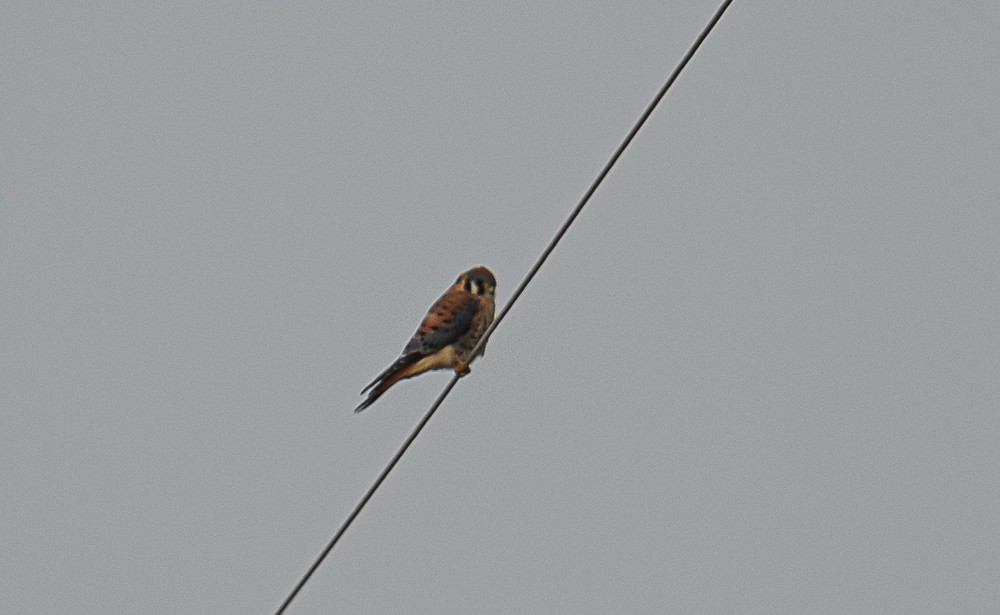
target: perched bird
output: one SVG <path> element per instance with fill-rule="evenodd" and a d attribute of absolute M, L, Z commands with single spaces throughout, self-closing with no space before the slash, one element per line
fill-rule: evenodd
<path fill-rule="evenodd" d="M 362 395 L 368 392 L 368 396 L 354 411 L 360 412 L 372 405 L 381 395 L 398 381 L 435 369 L 454 369 L 460 377 L 470 372 L 469 364 L 473 358 L 470 353 L 494 319 L 496 279 L 492 271 L 484 266 L 477 266 L 461 274 L 456 281 L 430 308 L 419 327 L 396 361 L 380 374 L 362 391 Z M 483 356 L 485 345 L 476 355 Z"/>

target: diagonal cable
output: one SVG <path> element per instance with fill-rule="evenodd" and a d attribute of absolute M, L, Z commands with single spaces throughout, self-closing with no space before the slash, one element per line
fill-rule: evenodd
<path fill-rule="evenodd" d="M 690 47 L 656 95 L 651 101 L 550 242 L 471 352 L 470 356 L 475 357 L 524 291 L 629 145 L 733 1 L 724 0 L 711 19 Z M 276 615 L 282 615 L 325 558 L 334 547 L 404 454 L 457 383 L 460 377 L 456 374 L 442 391 L 429 409 L 340 527 L 333 537 L 276 611 Z"/>

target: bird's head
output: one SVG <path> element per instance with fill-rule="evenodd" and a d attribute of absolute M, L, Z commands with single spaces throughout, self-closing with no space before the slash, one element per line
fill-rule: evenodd
<path fill-rule="evenodd" d="M 491 270 L 484 266 L 477 266 L 461 274 L 456 282 L 459 285 L 468 292 L 477 295 L 493 296 L 497 285 L 495 276 Z"/>

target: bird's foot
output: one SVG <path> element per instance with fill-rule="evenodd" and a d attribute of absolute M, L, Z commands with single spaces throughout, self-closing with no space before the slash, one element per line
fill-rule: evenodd
<path fill-rule="evenodd" d="M 464 362 L 459 361 L 454 364 L 453 368 L 459 377 L 463 377 L 471 372 L 471 368 L 468 364 Z"/>

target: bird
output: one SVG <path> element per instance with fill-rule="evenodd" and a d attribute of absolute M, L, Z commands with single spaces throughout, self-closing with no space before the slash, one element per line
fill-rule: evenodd
<path fill-rule="evenodd" d="M 472 350 L 494 320 L 496 277 L 488 267 L 480 265 L 463 272 L 429 309 L 417 330 L 404 348 L 398 359 L 376 377 L 360 394 L 368 393 L 367 398 L 355 409 L 355 413 L 361 412 L 372 405 L 378 398 L 397 382 L 436 369 L 453 369 L 461 378 L 471 372 L 469 364 L 475 357 L 471 356 Z M 485 344 L 475 356 L 483 356 Z"/>

